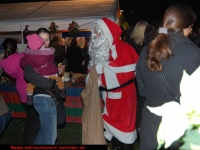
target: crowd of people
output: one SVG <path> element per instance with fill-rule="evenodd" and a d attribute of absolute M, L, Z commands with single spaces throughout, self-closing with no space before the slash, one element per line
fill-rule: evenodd
<path fill-rule="evenodd" d="M 180 99 L 180 84 L 184 69 L 188 74 L 192 74 L 200 65 L 200 39 L 198 33 L 194 34 L 192 27 L 197 15 L 188 5 L 180 4 L 169 6 L 165 12 L 162 20 L 150 23 L 143 20 L 138 21 L 129 37 L 121 41 L 122 30 L 116 23 L 107 18 L 102 18 L 92 23 L 91 32 L 91 38 L 87 37 L 84 48 L 79 46 L 76 39 L 72 39 L 70 46 L 66 44 L 65 39 L 55 36 L 51 41 L 49 31 L 45 28 L 39 28 L 35 34 L 27 38 L 28 47 L 24 53 L 17 53 L 17 45 L 14 39 L 8 38 L 3 41 L 3 48 L 0 52 L 0 66 L 7 74 L 16 79 L 16 89 L 26 110 L 27 117 L 24 130 L 24 139 L 23 144 L 27 145 L 54 145 L 57 136 L 56 119 L 56 105 L 46 90 L 50 89 L 53 91 L 60 90 L 60 96 L 64 97 L 64 86 L 58 77 L 66 70 L 76 73 L 83 73 L 87 74 L 86 81 L 90 76 L 90 72 L 94 64 L 98 77 L 98 86 L 101 87 L 104 106 L 102 117 L 104 124 L 104 134 L 106 141 L 111 143 L 113 149 L 128 150 L 133 150 L 133 144 L 138 138 L 140 150 L 150 150 L 157 149 L 157 132 L 162 118 L 150 112 L 147 106 L 154 107 L 160 106 L 172 100 L 172 98 L 161 78 L 160 73 L 164 74 L 174 94 Z M 5 126 L 11 118 L 9 110 L 3 102 L 3 97 L 0 96 L 0 103 L 4 106 L 0 119 L 5 118 L 0 127 L 1 135 Z M 39 64 L 33 60 L 41 54 L 45 56 L 45 62 Z M 30 91 L 30 85 L 34 87 Z M 63 63 L 62 66 L 57 64 Z M 45 65 L 45 68 L 40 67 Z"/>

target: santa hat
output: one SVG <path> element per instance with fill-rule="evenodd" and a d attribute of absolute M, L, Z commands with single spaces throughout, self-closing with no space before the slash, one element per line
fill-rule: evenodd
<path fill-rule="evenodd" d="M 122 31 L 120 27 L 114 22 L 110 20 L 107 18 L 103 18 L 101 19 L 96 21 L 96 23 L 100 26 L 103 31 L 109 42 L 110 46 L 112 46 L 112 45 L 115 40 L 119 40 L 119 38 L 121 35 Z"/>
<path fill-rule="evenodd" d="M 42 47 L 42 46 L 44 42 L 44 41 L 41 37 L 36 34 L 33 34 L 29 35 L 26 37 L 27 41 L 27 43 L 30 49 L 35 50 L 37 50 Z"/>

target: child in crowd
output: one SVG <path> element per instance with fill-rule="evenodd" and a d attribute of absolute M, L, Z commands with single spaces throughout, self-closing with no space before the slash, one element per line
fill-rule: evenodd
<path fill-rule="evenodd" d="M 21 101 L 23 104 L 27 103 L 26 92 L 27 84 L 25 80 L 24 79 L 24 72 L 22 68 L 20 66 L 20 60 L 24 55 L 24 53 L 18 53 L 17 50 L 17 44 L 14 39 L 10 38 L 6 38 L 3 43 L 2 45 L 3 47 L 4 48 L 0 49 L 0 68 L 4 69 L 4 73 L 5 72 L 11 77 L 15 79 L 16 79 L 16 85 L 15 83 L 16 89 L 20 97 Z"/>
<path fill-rule="evenodd" d="M 16 79 L 16 85 L 15 83 L 16 89 L 20 97 L 20 99 L 24 106 L 27 102 L 26 95 L 26 90 L 27 84 L 25 80 L 24 79 L 24 72 L 22 68 L 20 66 L 20 60 L 24 55 L 24 53 L 18 53 L 17 50 L 17 44 L 14 39 L 10 38 L 7 38 L 3 41 L 5 42 L 1 41 L 0 39 L 0 43 L 3 42 L 0 46 L 0 73 L 1 71 L 0 76 L 3 71 L 7 73 L 6 74 L 15 79 Z M 0 138 L 2 134 L 7 124 L 8 124 L 11 119 L 11 113 L 4 100 L 4 99 L 1 94 L 0 97 Z M 27 117 L 31 117 L 28 115 L 27 113 Z"/>
<path fill-rule="evenodd" d="M 58 87 L 60 91 L 60 95 L 63 99 L 65 97 L 64 88 L 64 84 L 60 76 L 58 76 L 57 71 L 58 70 L 56 65 L 53 63 L 55 55 L 54 56 L 55 50 L 55 49 L 51 47 L 47 48 L 43 48 L 42 46 L 44 42 L 44 41 L 41 37 L 36 34 L 32 34 L 27 36 L 27 44 L 29 48 L 26 49 L 24 57 L 21 60 L 21 65 L 23 68 L 28 64 L 32 65 L 35 71 L 43 76 L 48 78 L 55 79 L 57 82 Z M 33 96 L 32 98 L 33 93 L 34 85 L 30 83 L 28 83 L 27 90 L 27 94 L 28 104 L 31 105 L 33 104 Z"/>

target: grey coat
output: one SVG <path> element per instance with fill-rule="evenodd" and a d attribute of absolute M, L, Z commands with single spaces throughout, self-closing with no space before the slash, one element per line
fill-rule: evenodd
<path fill-rule="evenodd" d="M 144 106 L 142 119 L 140 129 L 140 149 L 143 150 L 147 149 L 148 150 L 157 149 L 157 143 L 156 136 L 159 124 L 160 124 L 161 118 L 151 113 L 146 107 L 147 105 L 153 107 L 161 106 L 163 104 L 172 100 L 172 99 L 163 82 L 158 72 L 153 72 L 148 69 L 146 65 L 147 47 L 145 46 L 142 50 L 138 62 L 136 72 L 136 77 L 138 89 L 140 95 L 146 98 Z M 188 74 L 192 74 L 195 70 L 200 64 L 200 49 L 189 40 L 188 38 L 178 34 L 172 33 L 168 33 L 170 40 L 170 48 L 174 55 L 174 56 L 167 60 L 161 60 L 161 62 L 163 67 L 163 71 L 168 82 L 172 90 L 176 96 L 180 97 L 181 93 L 179 87 L 182 76 L 184 69 Z"/>

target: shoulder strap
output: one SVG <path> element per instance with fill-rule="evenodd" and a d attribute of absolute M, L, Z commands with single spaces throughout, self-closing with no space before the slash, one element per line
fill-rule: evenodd
<path fill-rule="evenodd" d="M 54 100 L 55 99 L 55 95 L 49 90 L 46 90 L 48 93 L 53 99 Z"/>
<path fill-rule="evenodd" d="M 174 95 L 167 81 L 163 72 L 161 72 L 160 75 L 165 85 L 173 100 L 179 103 L 179 101 L 178 97 Z"/>

